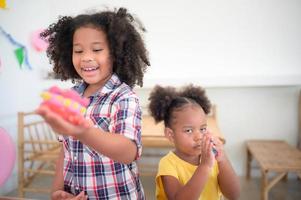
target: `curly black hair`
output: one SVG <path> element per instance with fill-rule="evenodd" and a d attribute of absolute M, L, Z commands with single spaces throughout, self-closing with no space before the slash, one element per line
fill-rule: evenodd
<path fill-rule="evenodd" d="M 148 100 L 150 101 L 149 106 L 148 104 L 148 109 L 151 115 L 157 123 L 163 120 L 166 127 L 170 127 L 171 123 L 172 113 L 176 110 L 180 109 L 184 106 L 190 104 L 196 104 L 200 106 L 204 110 L 205 114 L 210 114 L 211 104 L 206 94 L 205 90 L 201 87 L 190 85 L 183 87 L 179 92 L 173 87 L 167 86 L 169 87 L 164 87 L 156 85 L 151 92 Z"/>
<path fill-rule="evenodd" d="M 41 33 L 41 37 L 49 42 L 47 53 L 51 64 L 54 64 L 53 70 L 56 76 L 64 80 L 71 79 L 73 82 L 80 78 L 73 66 L 72 59 L 73 37 L 74 33 L 78 28 L 86 26 L 91 26 L 99 29 L 105 32 L 109 44 L 110 52 L 113 63 L 113 72 L 117 74 L 121 81 L 127 83 L 130 87 L 134 87 L 136 84 L 142 87 L 143 85 L 143 77 L 147 68 L 150 64 L 147 51 L 145 47 L 144 41 L 140 33 L 145 32 L 146 31 L 140 21 L 127 12 L 127 9 L 123 8 L 119 8 L 112 11 L 97 12 L 92 14 L 83 14 L 75 17 L 67 16 L 59 17 L 59 20 L 55 23 L 51 24 L 45 31 Z"/>

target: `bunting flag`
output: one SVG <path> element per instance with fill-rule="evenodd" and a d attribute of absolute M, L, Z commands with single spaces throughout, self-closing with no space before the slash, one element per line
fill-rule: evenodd
<path fill-rule="evenodd" d="M 14 52 L 18 61 L 20 68 L 22 68 L 22 66 L 24 59 L 24 49 L 21 47 L 16 49 L 15 48 Z"/>
<path fill-rule="evenodd" d="M 16 56 L 18 62 L 20 66 L 21 69 L 22 67 L 23 61 L 28 68 L 28 69 L 32 69 L 32 68 L 29 62 L 28 57 L 28 52 L 26 47 L 20 43 L 15 40 L 12 36 L 3 30 L 1 26 L 0 27 L 0 34 L 4 35 L 5 37 L 12 45 L 17 46 L 17 47 L 14 52 Z"/>
<path fill-rule="evenodd" d="M 6 7 L 6 0 L 0 0 L 0 7 L 1 9 L 5 9 Z"/>

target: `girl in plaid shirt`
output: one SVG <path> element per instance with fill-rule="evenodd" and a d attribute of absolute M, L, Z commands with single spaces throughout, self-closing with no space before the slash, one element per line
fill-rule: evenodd
<path fill-rule="evenodd" d="M 138 99 L 132 89 L 136 84 L 142 86 L 145 69 L 150 65 L 147 51 L 140 33 L 145 31 L 140 22 L 133 18 L 124 7 L 117 10 L 79 15 L 75 17 L 67 16 L 61 17 L 56 23 L 52 24 L 41 35 L 50 42 L 46 53 L 54 65 L 53 72 L 63 80 L 72 79 L 70 80 L 79 82 L 72 88 L 81 95 L 90 99 L 85 118 L 80 125 L 73 125 L 46 107 L 41 105 L 36 112 L 42 116 L 54 131 L 61 134 L 63 147 L 58 160 L 53 185 L 51 197 L 53 199 L 145 199 L 144 193 L 139 177 L 136 160 L 141 154 L 141 111 Z"/>

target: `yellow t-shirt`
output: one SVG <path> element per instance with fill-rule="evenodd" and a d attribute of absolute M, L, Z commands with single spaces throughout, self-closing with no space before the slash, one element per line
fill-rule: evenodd
<path fill-rule="evenodd" d="M 165 200 L 167 199 L 162 182 L 161 176 L 166 175 L 172 176 L 178 179 L 181 184 L 185 185 L 190 179 L 196 170 L 197 166 L 191 164 L 181 159 L 172 152 L 170 152 L 160 160 L 159 165 L 158 172 L 156 178 L 156 200 Z M 219 187 L 217 178 L 218 172 L 218 168 L 217 163 L 215 163 L 210 174 L 206 184 L 198 200 L 219 200 L 221 197 L 221 193 Z"/>

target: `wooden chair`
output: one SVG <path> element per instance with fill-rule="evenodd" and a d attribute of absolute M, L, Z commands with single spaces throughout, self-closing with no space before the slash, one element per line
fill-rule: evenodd
<path fill-rule="evenodd" d="M 24 197 L 25 192 L 41 192 L 46 193 L 50 192 L 50 187 L 45 188 L 38 186 L 33 183 L 37 175 L 49 175 L 53 176 L 55 171 L 55 162 L 58 156 L 61 145 L 58 141 L 56 135 L 46 123 L 37 115 L 32 112 L 25 113 L 20 111 L 18 114 L 18 185 L 18 189 L 19 197 Z"/>
<path fill-rule="evenodd" d="M 161 151 L 167 150 L 173 147 L 173 145 L 164 135 L 164 123 L 162 122 L 156 124 L 153 118 L 147 114 L 142 117 L 142 143 L 144 150 L 141 158 L 138 163 L 140 174 L 143 176 L 154 176 L 156 175 L 158 160 L 163 156 Z M 211 130 L 213 134 L 218 136 L 221 141 L 225 144 L 225 140 L 223 135 L 220 130 L 217 122 L 217 118 L 216 105 L 213 104 L 211 113 L 208 116 L 207 121 L 209 129 Z M 153 151 L 146 152 L 146 148 L 155 150 Z M 147 162 L 148 159 L 152 162 Z"/>

